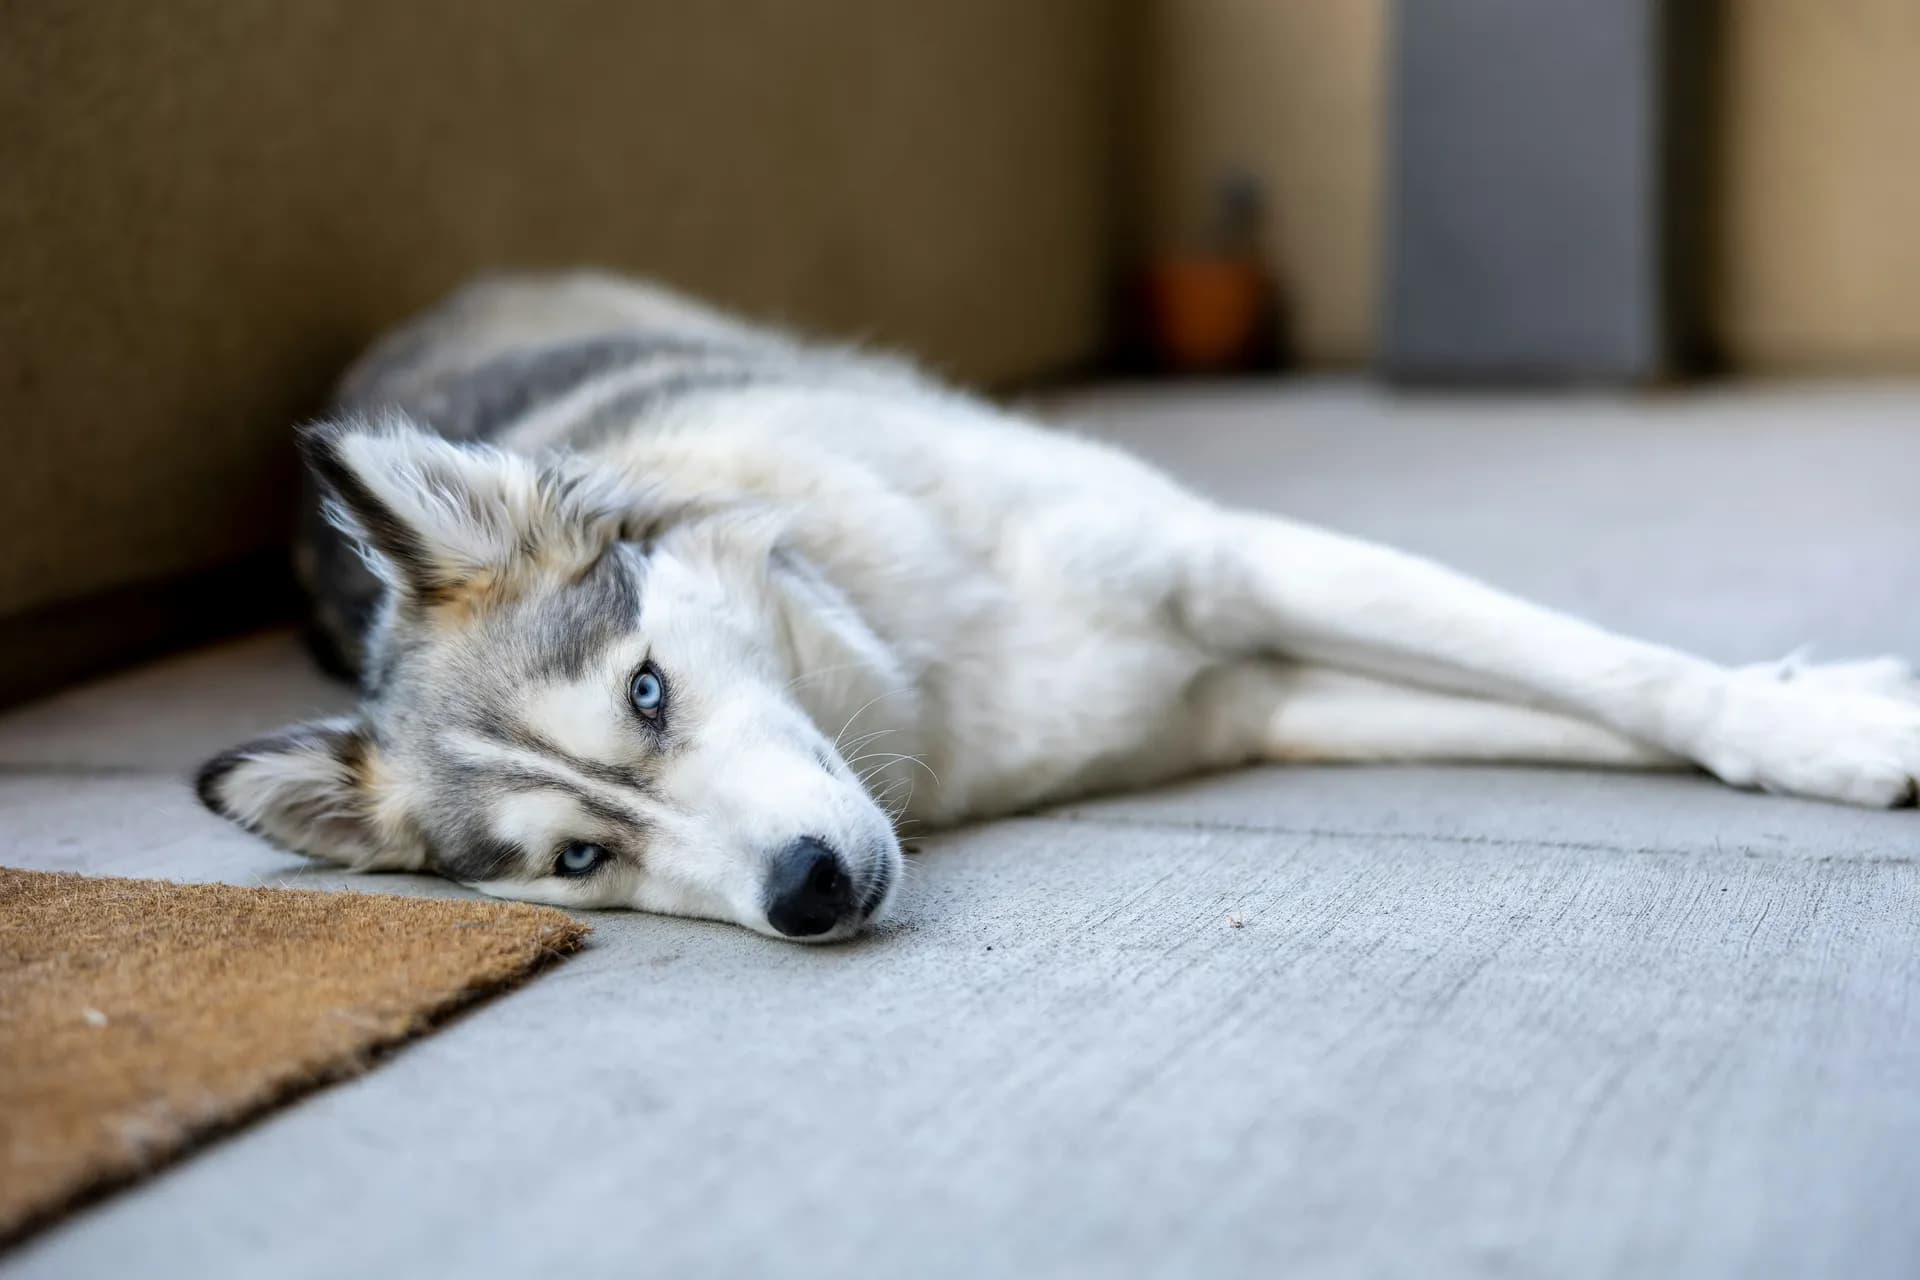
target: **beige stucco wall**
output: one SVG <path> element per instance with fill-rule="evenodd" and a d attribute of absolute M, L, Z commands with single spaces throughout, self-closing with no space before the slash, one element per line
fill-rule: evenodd
<path fill-rule="evenodd" d="M 1716 173 L 1719 238 L 1714 266 L 1713 329 L 1737 368 L 1828 373 L 1855 370 L 1920 371 L 1920 4 L 1912 0 L 1724 0 L 1724 82 Z"/>
<path fill-rule="evenodd" d="M 1915 0 L 1717 0 L 1718 31 L 1707 327 L 1735 372 L 1920 371 L 1920 8 Z M 1389 6 L 1384 0 L 1147 0 L 1136 57 L 1145 99 L 1136 174 L 1140 240 L 1173 244 L 1196 233 L 1211 182 L 1225 168 L 1244 165 L 1263 178 L 1276 208 L 1271 235 L 1294 300 L 1300 348 L 1311 364 L 1364 362 L 1374 346 Z"/>
<path fill-rule="evenodd" d="M 656 273 L 725 302 L 826 330 L 907 346 L 962 377 L 996 383 L 1088 361 L 1103 343 L 1112 27 L 1109 0 L 755 0 L 718 7 L 653 0 L 303 0 L 291 4 L 212 0 L 45 0 L 0 6 L 0 408 L 8 453 L 0 484 L 0 615 L 205 567 L 273 545 L 287 528 L 292 470 L 289 428 L 361 342 L 477 269 L 592 262 Z"/>

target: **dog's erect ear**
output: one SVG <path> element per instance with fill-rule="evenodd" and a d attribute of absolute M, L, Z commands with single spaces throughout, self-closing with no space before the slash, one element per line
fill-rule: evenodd
<path fill-rule="evenodd" d="M 345 717 L 297 725 L 221 754 L 203 765 L 196 780 L 199 797 L 209 809 L 290 850 L 362 870 L 412 870 L 424 865 L 424 853 L 415 842 L 392 839 L 376 819 L 377 750 L 360 721 Z"/>
<path fill-rule="evenodd" d="M 525 561 L 542 560 L 583 568 L 618 536 L 626 512 L 618 478 L 578 459 L 536 460 L 488 446 L 452 443 L 423 431 L 397 415 L 374 424 L 354 421 L 312 427 L 302 434 L 302 452 L 326 491 L 328 518 L 367 548 L 375 571 L 404 596 L 429 604 L 447 598 L 478 578 L 493 578 Z"/>

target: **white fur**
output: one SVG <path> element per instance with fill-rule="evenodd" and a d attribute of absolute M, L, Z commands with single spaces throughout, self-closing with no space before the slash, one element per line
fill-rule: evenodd
<path fill-rule="evenodd" d="M 613 760 L 626 748 L 632 732 L 623 722 L 629 714 L 619 700 L 620 687 L 597 671 L 578 680 L 556 681 L 528 690 L 522 702 L 521 715 L 523 721 L 570 755 L 590 760 Z M 629 660 L 619 664 L 622 669 L 631 670 L 638 661 Z"/>

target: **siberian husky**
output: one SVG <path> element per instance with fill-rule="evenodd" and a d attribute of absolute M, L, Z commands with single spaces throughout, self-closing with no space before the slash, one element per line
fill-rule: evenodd
<path fill-rule="evenodd" d="M 473 285 L 378 344 L 343 380 L 334 417 L 301 436 L 324 506 L 298 548 L 322 649 L 362 680 L 358 714 L 295 726 L 212 759 L 198 777 L 206 805 L 283 847 L 357 868 L 430 870 L 496 895 L 581 908 L 622 907 L 731 921 L 777 937 L 831 941 L 884 914 L 900 880 L 902 824 L 937 826 L 1254 761 L 1533 761 L 1623 767 L 1699 766 L 1729 784 L 1868 806 L 1911 805 L 1920 773 L 1920 704 L 1909 668 L 1894 659 L 1736 668 L 1608 633 L 1390 549 L 1206 500 L 1129 455 L 1028 422 L 883 358 L 810 344 L 731 319 L 655 286 L 581 274 Z"/>

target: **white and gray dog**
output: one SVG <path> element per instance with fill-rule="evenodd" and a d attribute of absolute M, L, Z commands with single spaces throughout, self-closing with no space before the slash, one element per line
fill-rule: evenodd
<path fill-rule="evenodd" d="M 1872 806 L 1912 804 L 1920 771 L 1920 699 L 1908 667 L 1892 659 L 1731 669 L 1533 607 L 1417 558 L 1263 514 L 1221 508 L 1126 455 L 1025 421 L 880 358 L 810 345 L 727 318 L 659 288 L 595 276 L 493 280 L 470 287 L 378 345 L 344 380 L 335 418 L 302 437 L 326 504 L 299 550 L 321 637 L 363 684 L 358 714 L 294 727 L 211 760 L 198 781 L 206 805 L 284 847 L 358 868 L 431 870 L 494 894 L 573 907 L 624 907 L 725 920 L 780 937 L 846 937 L 884 913 L 900 879 L 902 824 L 942 825 L 1252 761 L 1490 760 L 1703 768 L 1730 784 Z"/>

